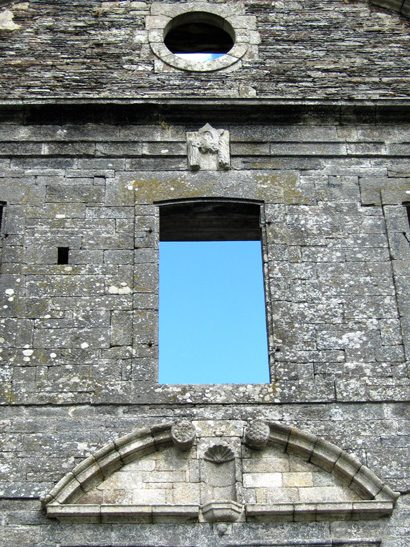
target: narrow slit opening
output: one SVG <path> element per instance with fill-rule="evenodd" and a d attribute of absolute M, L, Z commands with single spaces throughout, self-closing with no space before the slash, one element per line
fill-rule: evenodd
<path fill-rule="evenodd" d="M 58 265 L 62 265 L 70 263 L 69 262 L 69 247 L 58 247 L 57 262 Z"/>

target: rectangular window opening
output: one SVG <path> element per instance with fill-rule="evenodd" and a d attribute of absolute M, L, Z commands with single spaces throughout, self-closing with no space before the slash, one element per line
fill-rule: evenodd
<path fill-rule="evenodd" d="M 69 262 L 69 247 L 58 247 L 57 262 L 58 265 L 62 265 L 70 263 Z"/>
<path fill-rule="evenodd" d="M 269 371 L 265 298 L 260 221 L 261 204 L 226 200 L 200 200 L 160 205 L 160 308 L 159 331 L 159 382 L 169 384 L 232 384 L 269 383 Z"/>

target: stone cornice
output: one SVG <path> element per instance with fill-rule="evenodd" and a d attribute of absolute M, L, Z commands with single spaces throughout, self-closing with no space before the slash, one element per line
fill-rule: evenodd
<path fill-rule="evenodd" d="M 410 98 L 339 101 L 314 99 L 302 99 L 298 100 L 282 98 L 240 99 L 207 98 L 161 99 L 152 96 L 143 98 L 120 98 L 100 99 L 96 98 L 80 99 L 71 98 L 35 99 L 0 99 L 0 123 L 36 124 L 93 123 L 158 123 L 159 119 L 168 123 L 191 123 L 194 115 L 197 124 L 212 123 L 242 123 L 244 108 L 251 123 L 271 123 L 280 125 L 333 123 L 338 124 L 360 123 L 367 124 L 410 124 Z"/>

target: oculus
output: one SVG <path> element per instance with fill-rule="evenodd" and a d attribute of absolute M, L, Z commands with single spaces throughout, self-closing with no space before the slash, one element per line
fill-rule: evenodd
<path fill-rule="evenodd" d="M 241 4 L 227 5 L 214 5 L 199 2 L 193 7 L 189 4 L 152 4 L 151 9 L 151 15 L 146 17 L 146 24 L 148 31 L 148 39 L 152 51 L 162 63 L 156 63 L 155 71 L 169 71 L 175 69 L 196 72 L 209 72 L 216 71 L 230 67 L 234 65 L 241 66 L 241 60 L 249 50 L 259 43 L 259 37 L 256 31 L 254 17 L 245 15 L 237 15 L 245 12 Z"/>
<path fill-rule="evenodd" d="M 212 61 L 228 53 L 234 45 L 235 34 L 231 25 L 221 17 L 217 15 L 201 12 L 193 12 L 191 13 L 182 14 L 171 21 L 165 31 L 165 37 L 164 42 L 167 48 L 173 53 L 182 58 L 196 62 L 205 62 Z"/>

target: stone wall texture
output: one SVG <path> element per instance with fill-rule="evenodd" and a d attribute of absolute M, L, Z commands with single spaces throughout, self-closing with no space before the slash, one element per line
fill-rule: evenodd
<path fill-rule="evenodd" d="M 238 97 L 242 96 L 341 99 L 403 98 L 409 96 L 410 62 L 408 56 L 410 44 L 409 19 L 385 8 L 402 8 L 409 14 L 408 2 L 381 1 L 377 2 L 329 0 L 226 2 L 234 6 L 238 17 L 248 16 L 247 24 L 253 37 L 258 36 L 259 44 L 244 57 L 241 70 L 231 70 L 228 79 L 225 73 L 188 74 L 180 71 L 169 73 L 155 67 L 155 56 L 149 46 L 146 16 L 151 14 L 151 2 L 143 1 L 58 0 L 31 0 L 27 2 L 8 2 L 3 8 L 3 15 L 0 20 L 1 98 L 20 98 L 125 97 Z M 155 13 L 161 13 L 161 5 L 180 4 L 168 1 L 156 3 L 159 7 Z M 186 5 L 195 8 L 195 2 Z"/>
<path fill-rule="evenodd" d="M 0 2 L 0 204 L 1 210 L 0 265 L 0 546 L 268 547 L 405 547 L 410 542 L 410 375 L 410 231 L 409 2 L 339 0 L 208 2 L 210 8 L 226 9 L 237 25 L 249 24 L 250 47 L 238 63 L 218 72 L 195 72 L 169 67 L 152 52 L 146 18 L 172 12 L 180 2 L 31 0 L 26 2 Z M 159 201 L 205 198 L 260 201 L 271 383 L 246 385 L 163 385 L 158 383 L 158 283 Z M 187 155 L 187 135 L 207 124 L 229 132 L 230 169 L 191 171 Z M 172 445 L 169 423 L 190 422 L 197 436 L 181 453 Z M 206 516 L 205 504 L 228 501 L 230 513 L 241 512 L 236 520 Z M 268 436 L 259 446 L 251 444 L 245 431 L 255 421 L 270 425 Z M 74 503 L 76 512 L 56 521 L 51 511 L 70 509 Z M 57 264 L 60 247 L 69 248 L 68 264 Z M 225 446 L 225 461 L 214 462 Z"/>

